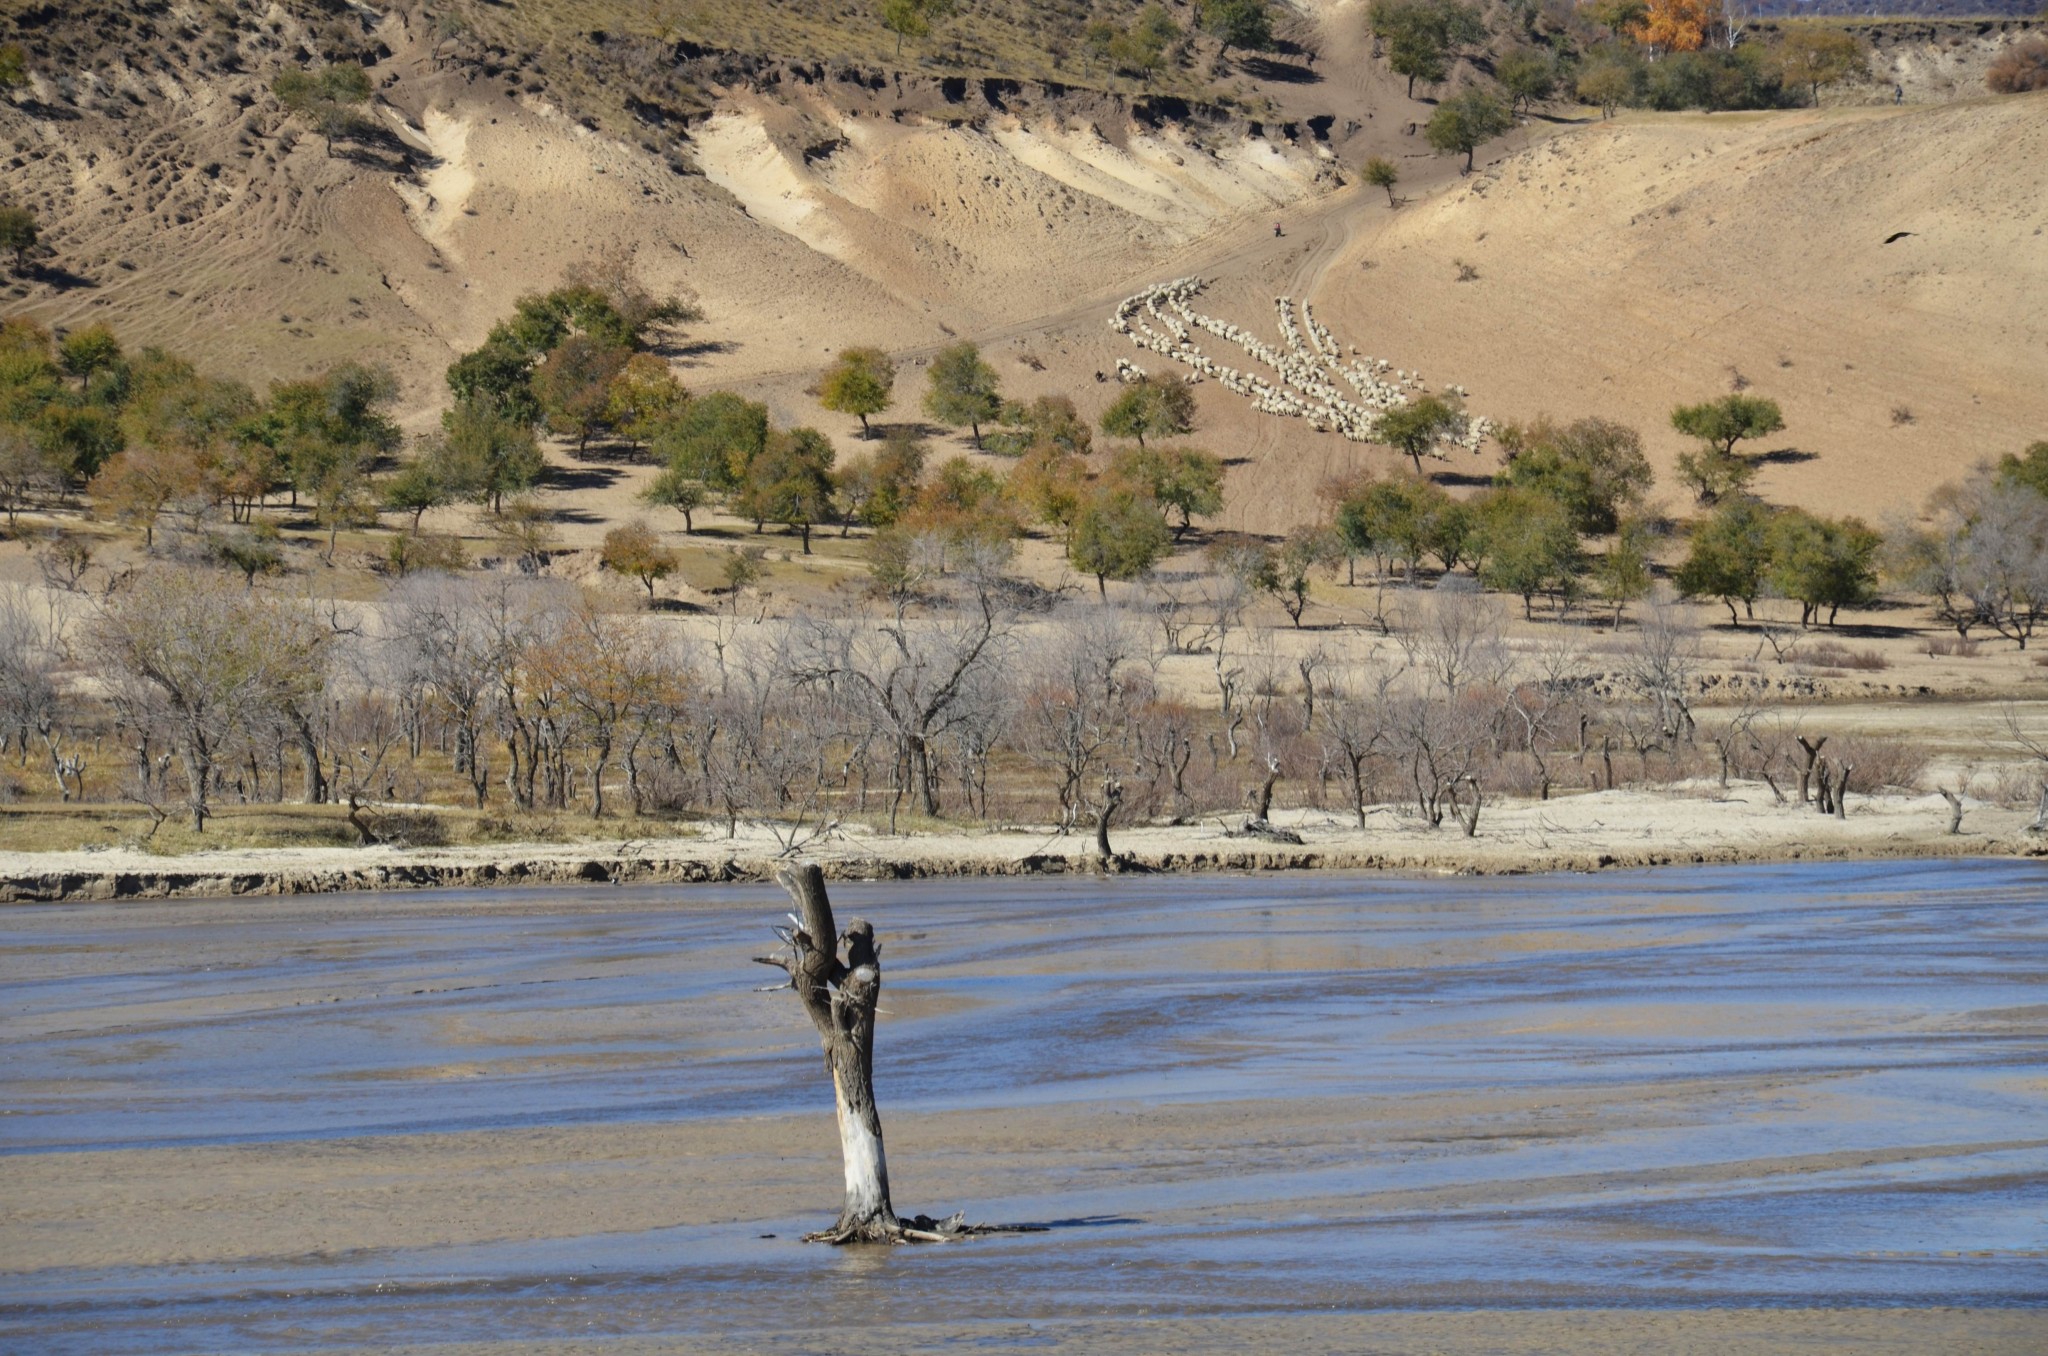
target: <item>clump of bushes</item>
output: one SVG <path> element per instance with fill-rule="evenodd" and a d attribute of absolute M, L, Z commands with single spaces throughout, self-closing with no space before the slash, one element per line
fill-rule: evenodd
<path fill-rule="evenodd" d="M 1986 86 L 1995 93 L 2022 93 L 2048 89 L 2048 40 L 2037 38 L 2013 45 L 1992 62 L 1986 73 Z"/>

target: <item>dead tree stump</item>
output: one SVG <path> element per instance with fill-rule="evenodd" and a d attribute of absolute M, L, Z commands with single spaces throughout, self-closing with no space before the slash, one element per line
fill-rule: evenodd
<path fill-rule="evenodd" d="M 844 1244 L 859 1242 L 943 1242 L 976 1234 L 1038 1231 L 1031 1226 L 967 1225 L 961 1213 L 940 1221 L 920 1214 L 905 1220 L 896 1215 L 891 1199 L 881 1126 L 873 1088 L 873 1048 L 875 1017 L 881 982 L 879 948 L 866 920 L 851 919 L 842 932 L 836 928 L 821 869 L 813 863 L 778 869 L 777 879 L 798 907 L 790 925 L 775 929 L 789 953 L 753 958 L 783 970 L 817 1031 L 833 1083 L 844 1170 L 845 1198 L 839 1218 L 831 1228 L 807 1235 L 805 1240 Z"/>

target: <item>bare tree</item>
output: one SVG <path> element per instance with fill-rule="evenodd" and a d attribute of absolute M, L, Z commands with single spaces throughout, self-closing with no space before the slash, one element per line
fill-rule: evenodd
<path fill-rule="evenodd" d="M 65 718 L 68 706 L 60 696 L 58 679 L 63 659 L 55 627 L 49 619 L 37 616 L 20 595 L 10 592 L 0 596 L 0 733 L 0 749 L 9 740 L 17 744 L 23 761 L 29 756 L 31 735 L 43 745 L 62 801 L 83 799 L 86 762 L 83 753 L 66 751 L 72 729 Z"/>
<path fill-rule="evenodd" d="M 862 710 L 871 727 L 886 733 L 895 747 L 899 774 L 891 821 L 905 791 L 914 793 L 924 814 L 936 816 L 941 811 L 938 746 L 973 719 L 1002 683 L 1018 617 L 1008 586 L 992 570 L 962 569 L 960 595 L 928 618 L 913 618 L 904 599 L 883 619 L 811 620 L 796 660 L 801 681 L 840 690 Z"/>
<path fill-rule="evenodd" d="M 1024 678 L 1021 720 L 1032 753 L 1053 776 L 1063 829 L 1071 829 L 1090 808 L 1090 794 L 1098 780 L 1104 789 L 1092 808 L 1105 826 L 1111 785 L 1120 803 L 1122 786 L 1114 781 L 1116 770 L 1130 761 L 1138 711 L 1150 691 L 1139 634 L 1123 610 L 1106 606 L 1084 607 L 1056 617 L 1049 635 L 1032 647 Z"/>
<path fill-rule="evenodd" d="M 261 710 L 279 687 L 302 679 L 287 669 L 301 657 L 273 646 L 273 639 L 288 623 L 285 608 L 267 595 L 235 587 L 220 574 L 159 570 L 139 576 L 127 589 L 113 597 L 95 619 L 91 641 L 105 672 L 115 679 L 117 698 L 130 722 L 150 729 L 175 749 L 186 783 L 187 807 L 194 831 L 202 831 L 211 812 L 210 794 L 221 754 L 253 711 Z"/>
<path fill-rule="evenodd" d="M 1683 610 L 1667 593 L 1652 597 L 1623 653 L 1623 676 L 1635 696 L 1648 706 L 1649 723 L 1637 745 L 1646 758 L 1648 748 L 1661 747 L 1674 757 L 1678 744 L 1691 742 L 1696 724 L 1692 711 L 1698 672 L 1702 662 L 1700 632 Z"/>
<path fill-rule="evenodd" d="M 1334 761 L 1343 772 L 1349 800 L 1360 829 L 1365 828 L 1368 806 L 1374 799 L 1374 768 L 1393 748 L 1391 713 L 1394 671 L 1380 666 L 1358 664 L 1350 666 L 1337 681 L 1326 686 L 1315 727 L 1324 747 L 1326 761 Z"/>
<path fill-rule="evenodd" d="M 1418 623 L 1397 637 L 1411 664 L 1451 701 L 1469 684 L 1498 682 L 1510 666 L 1511 658 L 1501 640 L 1502 621 L 1498 601 L 1482 593 L 1467 580 L 1453 578 L 1442 581 L 1430 594 L 1430 604 Z"/>
<path fill-rule="evenodd" d="M 774 931 L 787 950 L 754 959 L 783 970 L 821 1040 L 827 1069 L 833 1082 L 844 1169 L 845 1198 L 834 1226 L 806 1236 L 806 1240 L 843 1244 L 858 1242 L 941 1242 L 990 1229 L 965 1225 L 960 1214 L 939 1222 L 920 1215 L 906 1221 L 897 1216 L 892 1203 L 881 1123 L 874 1093 L 873 1060 L 876 1010 L 881 988 L 880 950 L 870 923 L 857 918 L 837 929 L 820 867 L 808 864 L 780 869 L 776 877 L 798 907 L 789 924 Z"/>

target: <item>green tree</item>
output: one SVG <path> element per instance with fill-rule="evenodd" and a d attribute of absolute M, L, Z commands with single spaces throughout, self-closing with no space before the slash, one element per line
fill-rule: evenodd
<path fill-rule="evenodd" d="M 1144 576 L 1171 551 L 1171 533 L 1157 504 L 1129 487 L 1112 484 L 1099 489 L 1079 511 L 1070 538 L 1068 556 L 1074 568 L 1097 579 L 1099 595 L 1106 601 L 1106 580 L 1130 581 Z"/>
<path fill-rule="evenodd" d="M 13 253 L 15 271 L 26 272 L 31 257 L 40 246 L 40 228 L 35 212 L 30 208 L 11 205 L 0 205 L 0 249 Z"/>
<path fill-rule="evenodd" d="M 335 465 L 314 488 L 314 518 L 327 531 L 328 537 L 324 561 L 331 566 L 338 543 L 338 532 L 373 526 L 376 521 L 377 498 L 370 480 L 354 462 L 346 462 Z"/>
<path fill-rule="evenodd" d="M 1671 424 L 1677 431 L 1697 438 L 1723 453 L 1733 455 L 1738 442 L 1781 430 L 1785 427 L 1780 407 L 1774 400 L 1737 393 L 1695 405 L 1677 407 L 1672 411 Z"/>
<path fill-rule="evenodd" d="M 2003 484 L 2024 486 L 2048 500 L 2048 439 L 2031 443 L 2020 455 L 2006 454 L 2001 456 L 1995 470 L 1996 479 Z"/>
<path fill-rule="evenodd" d="M 1758 470 L 1757 463 L 1735 451 L 1737 442 L 1783 429 L 1783 417 L 1776 401 L 1739 394 L 1732 394 L 1695 405 L 1677 407 L 1670 416 L 1673 428 L 1701 440 L 1703 447 L 1680 455 L 1676 464 L 1680 480 L 1694 490 L 1700 503 L 1710 505 L 1745 491 Z"/>
<path fill-rule="evenodd" d="M 1781 594 L 1802 604 L 1801 625 L 1810 625 L 1824 606 L 1828 611 L 1828 625 L 1834 626 L 1839 608 L 1864 606 L 1876 598 L 1876 557 L 1883 538 L 1856 518 L 1827 519 L 1793 507 L 1780 511 L 1771 521 L 1769 581 Z"/>
<path fill-rule="evenodd" d="M 1483 40 L 1487 29 L 1477 7 L 1452 0 L 1374 0 L 1368 11 L 1368 26 L 1385 47 L 1391 70 L 1408 78 L 1408 97 L 1413 97 L 1416 78 L 1435 84 L 1446 77 L 1449 60 L 1462 49 Z"/>
<path fill-rule="evenodd" d="M 982 446 L 981 425 L 996 422 L 1003 408 L 996 374 L 971 342 L 962 341 L 941 350 L 933 357 L 928 374 L 929 387 L 923 406 L 930 416 L 949 427 L 970 427 L 977 450 Z"/>
<path fill-rule="evenodd" d="M 1654 480 L 1637 431 L 1616 422 L 1593 417 L 1560 426 L 1546 416 L 1528 425 L 1507 425 L 1498 435 L 1507 457 L 1500 483 L 1545 494 L 1566 508 L 1578 532 L 1595 535 L 1613 532 L 1623 511 L 1639 506 Z"/>
<path fill-rule="evenodd" d="M 1813 106 L 1818 107 L 1818 89 L 1868 71 L 1869 54 L 1861 41 L 1843 29 L 1815 24 L 1786 25 L 1772 54 L 1779 74 L 1786 84 L 1804 85 L 1810 89 Z"/>
<path fill-rule="evenodd" d="M 296 70 L 284 71 L 274 79 L 271 89 L 288 112 L 306 118 L 323 135 L 333 140 L 361 136 L 373 125 L 356 109 L 369 99 L 374 89 L 367 73 L 360 65 L 336 64 L 316 71 Z"/>
<path fill-rule="evenodd" d="M 1165 66 L 1169 51 L 1182 34 L 1180 28 L 1163 6 L 1155 3 L 1146 5 L 1127 28 L 1105 21 L 1091 25 L 1085 34 L 1090 50 L 1120 72 L 1136 76 L 1148 83 Z"/>
<path fill-rule="evenodd" d="M 834 471 L 834 484 L 842 511 L 843 535 L 847 535 L 854 520 L 879 529 L 895 523 L 915 500 L 929 453 L 927 445 L 906 430 L 893 430 L 878 453 L 856 457 Z"/>
<path fill-rule="evenodd" d="M 26 50 L 19 42 L 0 43 L 0 92 L 26 86 L 29 82 Z"/>
<path fill-rule="evenodd" d="M 1051 447 L 1062 453 L 1085 456 L 1092 450 L 1092 437 L 1088 423 L 1080 416 L 1074 402 L 1065 396 L 1038 396 L 1027 405 L 1011 402 L 1004 406 L 1000 419 L 1015 430 L 992 435 L 987 440 L 987 450 L 1000 455 L 1017 456 L 1039 447 Z"/>
<path fill-rule="evenodd" d="M 1234 47 L 1249 51 L 1265 51 L 1274 45 L 1271 12 L 1266 0 L 1200 0 L 1198 8 L 1198 24 L 1201 29 L 1218 38 L 1225 52 Z"/>
<path fill-rule="evenodd" d="M 1604 119 L 1611 119 L 1616 109 L 1631 98 L 1635 89 L 1636 64 L 1606 47 L 1594 52 L 1579 68 L 1576 78 L 1575 91 L 1581 100 L 1601 108 Z"/>
<path fill-rule="evenodd" d="M 686 390 L 670 371 L 668 363 L 653 353 L 633 353 L 610 381 L 606 389 L 603 422 L 615 432 L 626 437 L 635 449 L 643 442 L 649 441 L 679 415 L 690 399 Z"/>
<path fill-rule="evenodd" d="M 237 528 L 209 537 L 206 543 L 207 551 L 216 562 L 244 574 L 246 588 L 252 589 L 256 576 L 284 573 L 286 566 L 275 526 L 267 521 L 250 528 Z"/>
<path fill-rule="evenodd" d="M 924 38 L 930 34 L 933 24 L 951 16 L 956 10 L 956 0 L 882 0 L 881 20 L 885 28 L 896 35 L 896 57 L 901 58 L 903 40 L 907 37 Z"/>
<path fill-rule="evenodd" d="M 1134 486 L 1179 518 L 1173 533 L 1177 542 L 1191 529 L 1193 516 L 1207 516 L 1222 512 L 1224 468 L 1220 458 L 1201 450 L 1181 448 L 1146 449 L 1142 447 L 1120 451 L 1112 463 L 1112 474 Z"/>
<path fill-rule="evenodd" d="M 1403 563 L 1405 577 L 1412 583 L 1424 555 L 1449 549 L 1448 538 L 1461 521 L 1457 505 L 1442 488 L 1421 477 L 1403 474 L 1366 483 L 1337 506 L 1334 524 L 1347 551 L 1373 556 L 1383 576 L 1395 560 Z"/>
<path fill-rule="evenodd" d="M 1463 173 L 1472 172 L 1477 147 L 1511 129 L 1514 123 L 1509 109 L 1488 91 L 1474 87 L 1452 96 L 1441 103 L 1426 125 L 1425 136 L 1431 146 L 1441 153 L 1466 155 Z"/>
<path fill-rule="evenodd" d="M 1631 34 L 1640 29 L 1649 17 L 1649 0 L 1594 0 L 1581 11 L 1594 22 L 1606 28 L 1617 37 Z"/>
<path fill-rule="evenodd" d="M 1533 597 L 1539 593 L 1549 594 L 1567 606 L 1579 596 L 1585 566 L 1579 538 L 1564 507 L 1548 497 L 1528 490 L 1503 489 L 1490 492 L 1476 507 L 1478 578 L 1483 587 L 1519 595 L 1525 603 L 1525 617 L 1532 616 Z"/>
<path fill-rule="evenodd" d="M 1730 497 L 1706 517 L 1695 522 L 1689 532 L 1689 554 L 1674 576 L 1680 593 L 1687 598 L 1717 598 L 1729 608 L 1732 624 L 1740 624 L 1734 604 L 1742 602 L 1745 615 L 1753 615 L 1753 604 L 1761 589 L 1771 562 L 1771 509 L 1751 497 Z"/>
<path fill-rule="evenodd" d="M 444 414 L 442 434 L 428 445 L 425 455 L 437 476 L 451 495 L 489 506 L 494 514 L 502 514 L 507 495 L 518 495 L 538 484 L 545 473 L 545 462 L 530 425 L 500 413 L 463 402 Z"/>
<path fill-rule="evenodd" d="M 801 534 L 804 554 L 810 554 L 812 526 L 831 517 L 833 509 L 832 465 L 835 453 L 828 438 L 809 427 L 772 435 L 762 454 L 750 466 L 735 507 L 760 523 L 776 522 Z"/>
<path fill-rule="evenodd" d="M 629 349 L 586 335 L 570 335 L 553 348 L 533 372 L 533 389 L 549 426 L 559 436 L 576 439 L 579 452 L 586 450 L 590 439 L 607 426 L 611 387 L 631 356 Z"/>
<path fill-rule="evenodd" d="M 1294 527 L 1270 557 L 1270 567 L 1260 572 L 1257 579 L 1274 594 L 1295 627 L 1299 628 L 1304 613 L 1311 600 L 1311 576 L 1314 569 L 1331 567 L 1343 555 L 1343 542 L 1339 534 L 1329 527 L 1311 524 Z"/>
<path fill-rule="evenodd" d="M 698 480 L 719 492 L 733 492 L 743 483 L 749 466 L 765 449 L 770 431 L 767 407 L 729 392 L 713 392 L 690 402 L 680 415 L 658 432 L 652 445 L 655 456 L 685 477 Z"/>
<path fill-rule="evenodd" d="M 1415 83 L 1418 79 L 1433 85 L 1442 82 L 1449 73 L 1449 56 L 1440 39 L 1424 28 L 1398 30 L 1387 39 L 1386 48 L 1390 69 L 1396 74 L 1407 78 L 1406 95 L 1413 100 Z"/>
<path fill-rule="evenodd" d="M 1391 208 L 1398 206 L 1394 191 L 1400 177 L 1398 168 L 1390 159 L 1376 156 L 1368 159 L 1364 167 L 1364 178 L 1367 183 L 1386 190 Z"/>
<path fill-rule="evenodd" d="M 641 501 L 650 505 L 671 508 L 683 515 L 686 535 L 694 532 L 693 513 L 706 505 L 709 494 L 704 482 L 673 466 L 661 471 L 652 483 L 639 493 Z"/>
<path fill-rule="evenodd" d="M 1034 521 L 1056 529 L 1070 541 L 1073 525 L 1092 493 L 1093 478 L 1084 459 L 1049 443 L 1028 452 L 1011 471 L 1006 487 L 1008 498 Z"/>
<path fill-rule="evenodd" d="M 425 456 L 415 458 L 386 480 L 383 485 L 381 500 L 387 510 L 412 513 L 411 536 L 419 536 L 423 514 L 430 509 L 441 507 L 450 501 L 449 488 L 442 483 L 433 460 Z"/>
<path fill-rule="evenodd" d="M 35 436 L 43 457 L 72 483 L 81 484 L 91 479 L 111 457 L 123 450 L 126 444 L 121 424 L 112 413 L 95 407 L 54 404 L 46 409 L 34 425 Z"/>
<path fill-rule="evenodd" d="M 122 361 L 122 350 L 117 338 L 105 324 L 94 324 L 67 334 L 59 346 L 59 361 L 65 372 L 78 379 L 82 390 L 89 385 L 95 373 L 113 368 Z"/>
<path fill-rule="evenodd" d="M 836 412 L 856 415 L 860 419 L 864 437 L 872 437 L 868 416 L 885 411 L 893 401 L 892 389 L 896 374 L 895 365 L 882 350 L 870 347 L 853 347 L 840 352 L 834 365 L 824 375 L 819 386 L 819 399 L 824 408 Z"/>
<path fill-rule="evenodd" d="M 600 557 L 603 567 L 616 573 L 638 579 L 646 588 L 650 604 L 654 601 L 656 582 L 674 572 L 679 563 L 676 553 L 663 544 L 658 533 L 643 520 L 637 518 L 608 531 L 603 540 Z"/>
<path fill-rule="evenodd" d="M 1496 63 L 1495 76 L 1502 88 L 1509 96 L 1509 111 L 1526 110 L 1534 103 L 1550 98 L 1556 87 L 1558 75 L 1556 59 L 1548 52 L 1532 47 L 1518 46 L 1501 56 Z"/>
<path fill-rule="evenodd" d="M 1148 434 L 1155 437 L 1170 437 L 1184 435 L 1193 429 L 1194 402 L 1192 390 L 1183 381 L 1155 374 L 1126 387 L 1100 418 L 1103 431 L 1110 436 L 1136 438 L 1142 449 Z"/>
<path fill-rule="evenodd" d="M 1628 517 L 1619 523 L 1594 572 L 1596 583 L 1604 600 L 1614 606 L 1615 626 L 1620 625 L 1626 604 L 1648 595 L 1652 582 L 1650 555 L 1652 535 L 1649 525 L 1639 517 Z"/>
<path fill-rule="evenodd" d="M 1438 445 L 1442 437 L 1455 432 L 1463 426 L 1464 414 L 1455 404 L 1433 394 L 1424 394 L 1386 411 L 1380 416 L 1375 434 L 1376 440 L 1411 457 L 1416 475 L 1421 475 L 1421 459 L 1424 455 L 1441 456 Z"/>

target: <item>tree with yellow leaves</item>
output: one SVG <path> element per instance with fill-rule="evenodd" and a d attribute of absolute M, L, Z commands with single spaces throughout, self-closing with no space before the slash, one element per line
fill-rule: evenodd
<path fill-rule="evenodd" d="M 1645 17 L 1631 32 L 1641 42 L 1664 52 L 1694 51 L 1702 47 L 1717 20 L 1715 0 L 1648 0 Z"/>

